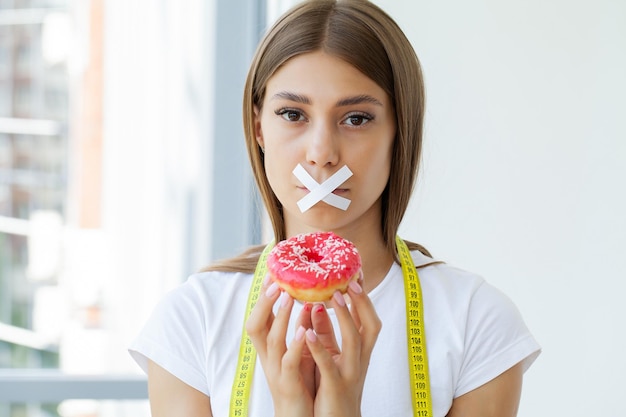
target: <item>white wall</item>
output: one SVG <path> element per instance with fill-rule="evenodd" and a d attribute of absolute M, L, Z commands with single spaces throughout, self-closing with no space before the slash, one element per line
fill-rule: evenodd
<path fill-rule="evenodd" d="M 622 400 L 626 372 L 625 295 L 626 291 L 626 194 L 624 185 L 626 173 L 626 2 L 606 0 L 532 0 L 511 2 L 450 0 L 441 2 L 378 0 L 378 4 L 396 19 L 412 41 L 424 66 L 428 98 L 423 175 L 401 234 L 425 244 L 436 255 L 460 267 L 479 273 L 508 294 L 516 303 L 545 351 L 526 375 L 519 416 L 626 416 L 626 403 Z"/>

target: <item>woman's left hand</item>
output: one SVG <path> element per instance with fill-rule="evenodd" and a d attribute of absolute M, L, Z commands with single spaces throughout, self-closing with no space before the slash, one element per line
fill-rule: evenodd
<path fill-rule="evenodd" d="M 330 416 L 361 416 L 361 399 L 366 375 L 372 351 L 382 326 L 381 322 L 370 299 L 358 284 L 354 283 L 349 286 L 348 294 L 351 300 L 351 310 L 347 307 L 344 297 L 337 291 L 329 304 L 335 309 L 342 338 L 341 350 L 337 343 L 327 314 L 317 306 L 313 308 L 311 320 L 313 328 L 306 331 L 305 337 L 308 348 L 317 366 L 316 379 L 316 393 L 314 403 L 314 413 L 315 417 Z"/>

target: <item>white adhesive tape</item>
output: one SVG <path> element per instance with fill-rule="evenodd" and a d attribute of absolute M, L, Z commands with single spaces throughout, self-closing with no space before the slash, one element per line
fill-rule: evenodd
<path fill-rule="evenodd" d="M 337 188 L 353 175 L 350 169 L 345 165 L 320 185 L 299 163 L 292 172 L 302 183 L 310 191 L 307 195 L 297 202 L 299 208 L 301 212 L 305 212 L 320 201 L 323 201 L 332 206 L 346 211 L 351 202 L 349 199 L 333 194 L 333 192 Z"/>

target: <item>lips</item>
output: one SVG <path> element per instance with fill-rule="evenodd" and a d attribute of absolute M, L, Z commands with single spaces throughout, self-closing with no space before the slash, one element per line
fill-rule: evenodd
<path fill-rule="evenodd" d="M 335 194 L 340 195 L 345 193 L 349 191 L 348 190 L 347 188 L 337 188 L 331 193 Z M 303 186 L 299 185 L 295 187 L 297 188 L 308 193 L 311 190 Z"/>

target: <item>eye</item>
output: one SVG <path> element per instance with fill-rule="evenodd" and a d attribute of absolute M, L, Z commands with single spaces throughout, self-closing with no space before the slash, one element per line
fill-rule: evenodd
<path fill-rule="evenodd" d="M 373 116 L 363 113 L 354 113 L 356 114 L 351 114 L 347 116 L 343 123 L 347 125 L 357 127 L 362 126 L 373 120 Z"/>
<path fill-rule="evenodd" d="M 288 109 L 284 108 L 276 111 L 274 113 L 280 116 L 287 121 L 292 122 L 296 122 L 303 121 L 306 119 L 305 118 L 301 111 L 293 109 Z"/>

